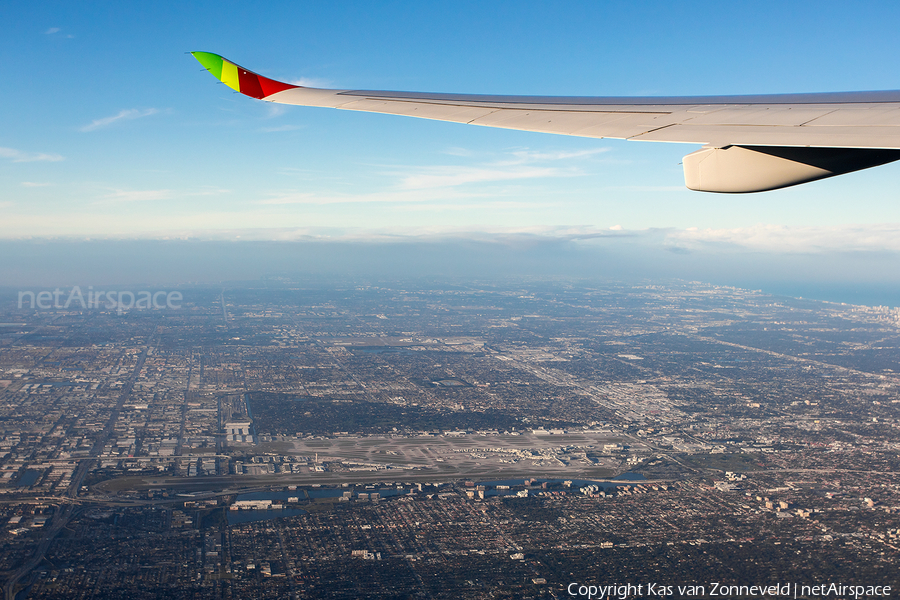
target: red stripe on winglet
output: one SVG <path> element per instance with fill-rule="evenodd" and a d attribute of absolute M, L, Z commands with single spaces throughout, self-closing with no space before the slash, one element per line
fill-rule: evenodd
<path fill-rule="evenodd" d="M 258 99 L 263 98 L 265 94 L 263 92 L 257 75 L 242 68 L 238 67 L 238 74 L 240 90 L 241 93 Z"/>
<path fill-rule="evenodd" d="M 257 74 L 258 81 L 260 85 L 263 96 L 264 97 L 289 89 L 300 87 L 295 85 L 289 84 L 274 80 L 258 75 Z"/>

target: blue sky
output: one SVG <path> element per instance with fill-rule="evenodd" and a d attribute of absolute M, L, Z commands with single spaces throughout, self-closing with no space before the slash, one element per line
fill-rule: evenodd
<path fill-rule="evenodd" d="M 325 87 L 515 94 L 580 95 L 681 95 L 900 89 L 894 57 L 900 54 L 900 6 L 893 2 L 707 2 L 459 2 L 439 4 L 404 2 L 292 2 L 90 3 L 9 1 L 0 6 L 0 190 L 0 238 L 54 238 L 365 239 L 399 236 L 539 235 L 565 239 L 611 231 L 663 231 L 652 243 L 689 250 L 724 245 L 760 252 L 864 251 L 883 254 L 900 251 L 900 165 L 895 164 L 785 190 L 747 196 L 712 195 L 685 190 L 679 162 L 697 146 L 586 139 L 491 129 L 381 115 L 271 105 L 235 94 L 206 73 L 186 51 L 209 50 L 273 78 Z"/>

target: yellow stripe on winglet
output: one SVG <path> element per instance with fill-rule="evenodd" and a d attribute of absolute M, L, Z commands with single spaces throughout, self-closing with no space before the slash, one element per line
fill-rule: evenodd
<path fill-rule="evenodd" d="M 240 91 L 239 79 L 238 74 L 238 70 L 236 65 L 223 59 L 223 62 L 221 76 L 221 81 L 228 86 L 236 91 Z"/>

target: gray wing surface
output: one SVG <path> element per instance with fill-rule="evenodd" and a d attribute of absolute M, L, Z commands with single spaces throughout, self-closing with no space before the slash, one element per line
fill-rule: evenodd
<path fill-rule="evenodd" d="M 900 149 L 900 92 L 880 92 L 667 98 L 608 98 L 491 96 L 294 88 L 264 98 L 280 103 L 392 114 L 494 127 L 586 137 L 706 144 L 719 146 L 732 145 L 845 147 Z"/>

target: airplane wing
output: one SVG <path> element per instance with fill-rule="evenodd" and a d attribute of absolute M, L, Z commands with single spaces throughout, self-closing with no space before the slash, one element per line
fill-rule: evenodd
<path fill-rule="evenodd" d="M 665 97 L 571 97 L 511 96 L 321 89 L 298 86 L 266 78 L 209 52 L 191 53 L 212 74 L 234 90 L 254 98 L 278 103 L 384 113 L 494 127 L 586 137 L 701 144 L 703 148 L 684 157 L 685 186 L 698 191 L 737 193 L 772 190 L 884 164 L 900 159 L 900 91 L 731 96 Z"/>

